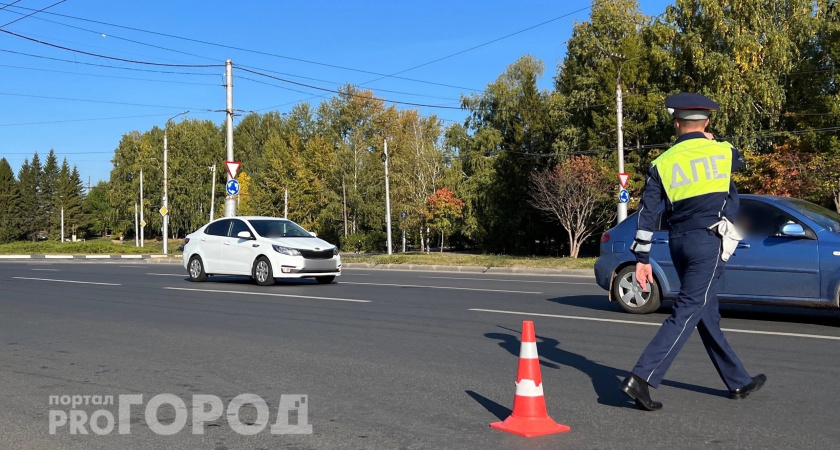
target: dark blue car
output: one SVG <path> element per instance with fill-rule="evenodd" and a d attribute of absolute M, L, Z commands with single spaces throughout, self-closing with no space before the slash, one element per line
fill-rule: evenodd
<path fill-rule="evenodd" d="M 839 308 L 840 293 L 840 214 L 804 200 L 784 197 L 742 195 L 740 209 L 735 220 L 736 226 L 744 237 L 727 263 L 719 293 L 720 302 Z M 635 258 L 629 249 L 636 233 L 637 225 L 635 214 L 602 235 L 599 257 L 595 265 L 595 274 L 598 285 L 609 291 L 609 300 L 618 302 L 625 311 L 640 314 L 653 312 L 658 309 L 662 301 L 677 298 L 680 284 L 669 253 L 667 223 L 663 223 L 660 211 L 659 230 L 654 232 L 650 257 L 655 280 L 649 292 L 643 292 L 635 279 Z"/>

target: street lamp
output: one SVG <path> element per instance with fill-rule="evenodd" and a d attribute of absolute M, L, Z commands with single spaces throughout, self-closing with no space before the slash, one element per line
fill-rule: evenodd
<path fill-rule="evenodd" d="M 168 224 L 169 220 L 168 201 L 168 159 L 167 136 L 167 131 L 169 122 L 176 118 L 189 112 L 190 111 L 185 111 L 169 118 L 166 122 L 164 129 L 163 162 L 163 190 L 162 209 L 164 210 L 162 231 L 163 235 L 163 254 L 168 255 Z"/>
<path fill-rule="evenodd" d="M 391 222 L 390 200 L 389 185 L 389 176 L 388 165 L 389 159 L 387 142 L 387 138 L 384 138 L 384 152 L 382 156 L 385 169 L 385 183 L 386 205 L 386 216 L 387 238 L 387 254 L 392 255 L 392 245 Z"/>
<path fill-rule="evenodd" d="M 639 56 L 632 58 L 626 58 L 621 54 L 610 52 L 596 44 L 600 51 L 610 58 L 617 67 L 616 90 L 616 103 L 617 135 L 618 173 L 624 173 L 624 151 L 623 128 L 623 96 L 621 84 L 621 72 L 625 64 L 631 61 L 641 58 L 643 56 Z M 619 201 L 617 211 L 617 222 L 619 223 L 626 219 L 627 215 L 627 204 Z"/>

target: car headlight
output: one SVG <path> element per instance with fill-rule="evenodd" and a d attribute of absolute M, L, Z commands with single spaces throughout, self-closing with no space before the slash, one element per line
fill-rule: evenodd
<path fill-rule="evenodd" d="M 336 246 L 335 248 L 334 246 L 333 251 L 333 256 L 337 256 L 339 253 Z"/>
<path fill-rule="evenodd" d="M 301 256 L 300 252 L 296 249 L 285 247 L 278 245 L 274 244 L 272 246 L 275 251 L 282 254 L 290 256 Z"/>

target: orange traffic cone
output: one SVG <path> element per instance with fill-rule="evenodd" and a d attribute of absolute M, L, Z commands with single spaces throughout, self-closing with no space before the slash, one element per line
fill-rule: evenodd
<path fill-rule="evenodd" d="M 547 413 L 543 390 L 542 381 L 536 344 L 534 326 L 532 321 L 524 321 L 523 325 L 519 364 L 513 410 L 511 415 L 502 422 L 490 423 L 491 427 L 527 437 L 531 437 L 569 431 L 570 427 L 555 422 Z"/>

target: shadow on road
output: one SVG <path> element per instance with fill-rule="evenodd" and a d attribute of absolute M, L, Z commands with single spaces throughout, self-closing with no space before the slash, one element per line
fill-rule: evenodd
<path fill-rule="evenodd" d="M 537 335 L 537 341 L 538 353 L 540 357 L 540 365 L 552 369 L 559 369 L 565 366 L 576 369 L 590 377 L 599 404 L 622 408 L 635 408 L 634 403 L 618 389 L 622 379 L 627 376 L 629 372 L 595 362 L 581 355 L 562 349 L 558 340 Z M 494 333 L 486 333 L 485 337 L 499 341 L 498 345 L 513 355 L 518 356 L 520 347 L 520 334 Z M 719 396 L 727 396 L 729 391 L 667 380 L 661 384 L 703 394 Z"/>
<path fill-rule="evenodd" d="M 505 420 L 512 412 L 512 410 L 471 390 L 466 390 L 465 393 L 471 397 L 488 411 L 494 415 L 500 420 Z"/>
<path fill-rule="evenodd" d="M 605 294 L 603 295 L 576 295 L 552 298 L 547 299 L 548 301 L 564 305 L 588 309 L 589 310 L 621 312 L 621 307 L 615 302 L 610 302 Z"/>

